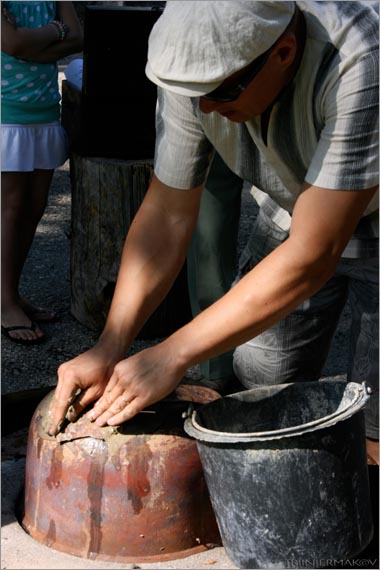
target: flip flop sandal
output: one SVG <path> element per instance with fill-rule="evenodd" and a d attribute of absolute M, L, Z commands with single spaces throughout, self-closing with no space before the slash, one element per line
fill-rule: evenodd
<path fill-rule="evenodd" d="M 1 326 L 1 330 L 4 335 L 11 341 L 15 343 L 26 345 L 38 344 L 46 340 L 45 336 L 40 337 L 33 339 L 28 340 L 14 337 L 9 334 L 10 332 L 24 330 L 35 331 L 37 326 L 36 322 L 32 322 L 30 326 L 21 325 L 17 326 L 13 326 L 7 327 Z"/>

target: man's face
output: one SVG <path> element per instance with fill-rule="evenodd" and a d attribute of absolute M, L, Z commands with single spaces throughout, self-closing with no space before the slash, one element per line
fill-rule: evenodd
<path fill-rule="evenodd" d="M 200 98 L 199 106 L 201 111 L 206 114 L 216 112 L 234 122 L 241 123 L 260 115 L 272 105 L 291 77 L 292 71 L 292 66 L 295 56 L 295 45 L 287 40 L 280 40 L 272 50 L 261 68 L 236 99 L 225 102 L 211 99 L 212 94 Z M 218 95 L 229 92 L 233 86 L 239 83 L 240 76 L 244 75 L 244 71 L 235 74 L 223 82 L 214 93 Z"/>
<path fill-rule="evenodd" d="M 242 123 L 247 121 L 254 117 L 262 114 L 271 104 L 277 96 L 277 92 L 273 88 L 273 82 L 269 80 L 265 81 L 262 77 L 257 76 L 240 95 L 238 98 L 230 102 L 221 102 L 215 101 L 201 97 L 199 102 L 200 110 L 204 113 L 216 112 L 234 122 Z"/>

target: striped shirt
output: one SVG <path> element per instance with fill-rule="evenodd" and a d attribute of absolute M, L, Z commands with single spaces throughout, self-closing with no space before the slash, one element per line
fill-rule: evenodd
<path fill-rule="evenodd" d="M 360 2 L 296 2 L 306 18 L 307 38 L 302 61 L 295 77 L 273 106 L 265 137 L 261 128 L 261 115 L 245 123 L 235 123 L 217 113 L 203 114 L 199 108 L 199 99 L 181 96 L 159 88 L 156 127 L 155 173 L 164 184 L 180 189 L 191 189 L 201 184 L 206 178 L 213 151 L 215 148 L 231 170 L 254 186 L 252 193 L 266 213 L 283 229 L 289 229 L 293 208 L 305 181 L 309 184 L 333 190 L 357 191 L 378 185 L 378 15 L 372 7 Z M 375 194 L 343 255 L 347 257 L 368 257 L 378 254 L 378 194 Z"/>

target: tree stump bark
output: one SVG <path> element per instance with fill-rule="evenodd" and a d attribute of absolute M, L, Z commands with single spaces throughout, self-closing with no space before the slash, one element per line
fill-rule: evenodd
<path fill-rule="evenodd" d="M 81 156 L 73 153 L 70 160 L 70 170 L 72 185 L 71 275 L 71 313 L 83 324 L 92 329 L 101 329 L 105 322 L 115 287 L 123 245 L 132 220 L 145 196 L 153 171 L 152 161 L 129 161 Z M 187 286 L 186 268 L 184 267 L 166 298 L 146 323 L 140 333 L 139 338 L 152 339 L 166 336 L 187 322 L 191 317 Z"/>

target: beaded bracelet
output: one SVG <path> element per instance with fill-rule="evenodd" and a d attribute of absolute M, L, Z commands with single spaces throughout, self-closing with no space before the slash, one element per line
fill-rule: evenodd
<path fill-rule="evenodd" d="M 69 27 L 61 21 L 57 20 L 53 20 L 48 23 L 48 25 L 53 26 L 57 33 L 58 41 L 62 41 L 66 38 L 69 31 Z"/>

